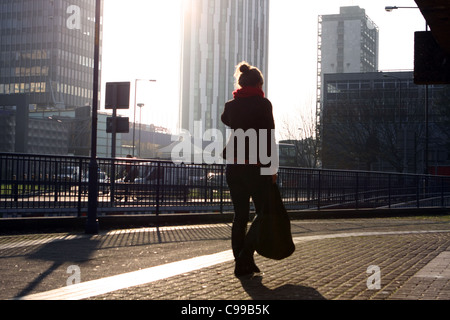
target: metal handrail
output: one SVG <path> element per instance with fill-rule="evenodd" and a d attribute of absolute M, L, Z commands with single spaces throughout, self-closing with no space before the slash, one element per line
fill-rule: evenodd
<path fill-rule="evenodd" d="M 98 210 L 100 215 L 126 214 L 130 213 L 151 214 L 179 212 L 215 212 L 220 213 L 233 210 L 225 175 L 225 165 L 189 164 L 175 163 L 171 161 L 122 158 L 98 158 L 99 179 L 97 183 L 98 197 Z M 335 208 L 333 209 L 450 207 L 450 177 L 442 176 L 364 171 L 355 171 L 285 167 L 279 169 L 278 182 L 285 205 L 290 210 Z M 87 212 L 89 186 L 88 173 L 90 157 L 86 157 L 0 153 L 0 211 L 3 217 L 12 217 L 36 215 L 71 215 L 82 216 Z M 125 182 L 124 175 L 128 169 L 136 172 L 134 180 Z M 116 173 L 114 180 L 110 175 L 112 171 Z"/>

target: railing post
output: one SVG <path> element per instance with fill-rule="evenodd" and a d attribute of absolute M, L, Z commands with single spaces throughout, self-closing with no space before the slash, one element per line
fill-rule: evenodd
<path fill-rule="evenodd" d="M 224 166 L 222 165 L 219 167 L 221 168 L 220 181 L 219 191 L 220 193 L 220 205 L 219 203 L 220 209 L 220 213 L 223 214 L 223 191 L 224 173 Z"/>
<path fill-rule="evenodd" d="M 157 182 L 156 189 L 157 187 L 156 194 L 156 216 L 159 216 L 160 206 L 160 168 L 160 161 L 158 161 L 157 164 L 157 176 L 156 178 Z"/>
<path fill-rule="evenodd" d="M 55 172 L 52 178 L 53 178 L 54 190 L 54 201 L 57 202 L 58 200 L 58 194 L 60 186 L 59 183 L 58 178 L 58 174 L 59 166 L 57 162 L 55 162 Z"/>
<path fill-rule="evenodd" d="M 355 197 L 355 208 L 358 209 L 359 205 L 358 203 L 359 199 L 358 195 L 359 191 L 359 175 L 357 171 L 355 177 L 356 178 L 356 182 Z"/>
<path fill-rule="evenodd" d="M 321 172 L 319 169 L 318 174 L 318 187 L 317 194 L 318 198 L 317 202 L 318 200 L 318 204 L 317 206 L 319 211 L 321 207 Z"/>
<path fill-rule="evenodd" d="M 311 194 L 311 185 L 312 187 L 311 181 L 312 171 L 305 171 L 307 172 L 306 179 L 306 197 L 308 205 L 308 209 L 310 206 L 310 201 L 312 197 Z"/>
<path fill-rule="evenodd" d="M 17 176 L 15 175 L 13 175 L 12 184 L 13 182 L 12 186 L 14 201 L 14 202 L 18 202 L 18 191 Z"/>
<path fill-rule="evenodd" d="M 78 218 L 81 217 L 81 196 L 83 187 L 82 184 L 82 160 L 80 157 L 79 162 L 79 167 L 78 186 L 78 199 L 77 214 Z"/>
<path fill-rule="evenodd" d="M 420 180 L 419 180 L 421 176 L 417 176 L 417 180 L 416 183 L 417 187 L 416 192 L 416 201 L 417 199 L 416 203 L 418 209 L 420 206 Z"/>
<path fill-rule="evenodd" d="M 388 207 L 390 210 L 391 206 L 391 179 L 392 175 L 390 174 L 388 174 Z"/>
<path fill-rule="evenodd" d="M 202 166 L 202 173 L 204 173 L 204 178 L 203 180 L 204 182 L 201 189 L 203 190 L 204 199 L 204 203 L 207 203 L 208 201 L 208 172 L 207 168 L 203 165 Z"/>
<path fill-rule="evenodd" d="M 115 159 L 111 159 L 110 178 L 110 202 L 113 204 L 115 201 L 115 190 L 116 170 L 116 163 Z"/>

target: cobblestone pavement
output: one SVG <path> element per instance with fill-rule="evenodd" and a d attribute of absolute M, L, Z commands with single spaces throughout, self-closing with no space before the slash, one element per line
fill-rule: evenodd
<path fill-rule="evenodd" d="M 280 261 L 270 260 L 256 255 L 256 262 L 263 273 L 250 277 L 239 279 L 233 275 L 234 265 L 230 250 L 230 224 L 222 224 L 150 228 L 111 231 L 92 236 L 81 234 L 43 234 L 0 236 L 0 271 L 2 275 L 0 282 L 0 299 L 54 299 L 129 300 L 350 300 L 450 300 L 450 220 L 448 216 L 424 218 L 398 218 L 303 220 L 292 221 L 292 230 L 297 249 L 292 256 Z M 83 295 L 70 295 L 83 290 Z"/>

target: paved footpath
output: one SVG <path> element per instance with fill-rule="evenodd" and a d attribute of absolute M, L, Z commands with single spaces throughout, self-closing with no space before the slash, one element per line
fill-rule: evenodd
<path fill-rule="evenodd" d="M 270 260 L 256 255 L 256 262 L 263 273 L 238 280 L 233 274 L 234 263 L 230 248 L 230 224 L 216 224 L 107 231 L 93 236 L 82 234 L 31 234 L 0 236 L 0 299 L 74 300 L 187 300 L 191 301 L 272 300 L 450 300 L 450 218 L 445 216 L 428 218 L 393 218 L 296 220 L 291 223 L 296 250 L 292 256 L 281 261 Z"/>

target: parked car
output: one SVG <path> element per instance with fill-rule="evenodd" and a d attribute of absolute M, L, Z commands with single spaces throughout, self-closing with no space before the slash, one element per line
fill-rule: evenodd
<path fill-rule="evenodd" d="M 114 191 L 116 199 L 120 200 L 125 199 L 125 200 L 132 199 L 140 200 L 153 198 L 159 193 L 160 199 L 169 198 L 179 198 L 186 199 L 188 189 L 188 172 L 184 164 L 161 163 L 153 162 L 141 162 L 143 163 L 128 164 L 123 177 L 115 180 L 115 187 Z"/>
<path fill-rule="evenodd" d="M 74 182 L 78 181 L 79 177 L 80 171 L 78 166 L 72 166 L 68 165 L 70 166 L 62 166 L 59 170 L 56 176 L 58 182 Z"/>
<path fill-rule="evenodd" d="M 110 190 L 110 180 L 106 173 L 107 172 L 99 171 L 98 174 L 98 190 L 104 194 L 108 194 Z M 82 191 L 83 193 L 87 193 L 88 189 L 89 177 L 89 172 L 85 172 L 87 173 L 83 173 L 82 180 L 81 179 L 82 184 L 81 185 Z"/>

